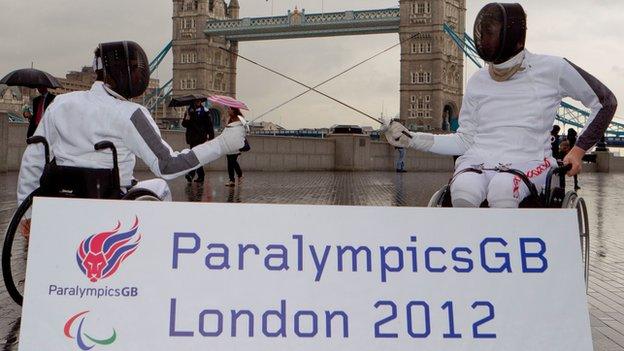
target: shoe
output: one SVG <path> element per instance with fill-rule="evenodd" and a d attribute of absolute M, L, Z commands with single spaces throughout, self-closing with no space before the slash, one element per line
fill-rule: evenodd
<path fill-rule="evenodd" d="M 235 185 L 236 184 L 232 181 L 229 181 L 225 183 L 225 186 L 228 187 L 234 187 Z"/>
<path fill-rule="evenodd" d="M 197 178 L 199 179 L 195 179 L 194 182 L 198 183 L 202 183 L 204 182 L 204 178 Z"/>
<path fill-rule="evenodd" d="M 185 177 L 187 181 L 187 182 L 191 183 L 193 180 L 193 176 L 192 176 L 188 174 L 186 175 L 185 176 Z"/>
<path fill-rule="evenodd" d="M 238 176 L 237 181 L 239 184 L 243 182 L 244 178 L 243 176 L 240 177 L 239 178 Z"/>

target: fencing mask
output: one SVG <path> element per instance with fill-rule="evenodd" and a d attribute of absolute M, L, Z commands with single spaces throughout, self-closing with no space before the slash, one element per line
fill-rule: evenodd
<path fill-rule="evenodd" d="M 478 14 L 474 26 L 474 38 L 477 51 L 479 55 L 484 61 L 499 64 L 508 60 L 524 49 L 526 34 L 526 14 L 520 4 L 516 3 L 490 3 L 483 7 Z"/>
<path fill-rule="evenodd" d="M 104 79 L 112 82 L 112 87 L 115 92 L 127 99 L 129 99 L 139 96 L 144 93 L 148 86 L 150 73 L 148 60 L 144 51 L 137 43 L 130 41 L 99 43 L 94 62 L 96 70 L 102 70 Z"/>

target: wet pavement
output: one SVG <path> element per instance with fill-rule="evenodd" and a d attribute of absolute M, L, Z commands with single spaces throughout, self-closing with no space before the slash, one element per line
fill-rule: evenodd
<path fill-rule="evenodd" d="M 411 173 L 399 174 L 387 172 L 294 172 L 286 173 L 260 172 L 246 173 L 241 186 L 226 187 L 227 176 L 221 172 L 208 172 L 204 183 L 187 184 L 183 177 L 170 183 L 176 201 L 263 203 L 333 205 L 382 206 L 426 206 L 431 195 L 441 186 L 447 182 L 450 173 Z M 578 193 L 585 198 L 588 204 L 591 240 L 589 291 L 588 295 L 594 348 L 598 351 L 624 350 L 624 267 L 624 236 L 620 235 L 620 227 L 624 228 L 624 217 L 619 213 L 624 206 L 624 200 L 619 189 L 624 188 L 624 174 L 583 174 L 580 180 L 581 189 Z M 0 282 L 0 350 L 16 350 L 21 309 L 10 299 L 2 282 Z M 0 230 L 4 232 L 15 209 L 15 192 L 17 173 L 0 174 Z M 148 178 L 150 174 L 138 174 L 139 178 Z"/>

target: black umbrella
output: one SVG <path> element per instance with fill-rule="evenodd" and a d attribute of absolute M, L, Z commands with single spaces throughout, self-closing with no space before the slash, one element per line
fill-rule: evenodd
<path fill-rule="evenodd" d="M 32 68 L 25 69 L 21 69 L 13 71 L 0 80 L 0 84 L 5 84 L 9 86 L 21 86 L 31 88 L 45 87 L 53 89 L 58 88 L 62 88 L 62 86 L 56 78 L 49 74 L 49 73 Z"/>
<path fill-rule="evenodd" d="M 203 102 L 207 101 L 207 97 L 203 95 L 199 94 L 191 94 L 189 95 L 183 96 L 175 98 L 173 98 L 170 102 L 168 106 L 171 107 L 175 107 L 188 106 L 192 105 L 195 100 L 199 100 Z"/>

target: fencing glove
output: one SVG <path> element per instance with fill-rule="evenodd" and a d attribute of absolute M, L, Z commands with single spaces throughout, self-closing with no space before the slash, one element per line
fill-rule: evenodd
<path fill-rule="evenodd" d="M 411 132 L 400 123 L 398 122 L 391 122 L 385 133 L 386 138 L 389 143 L 395 147 L 412 148 L 421 151 L 429 151 L 433 145 L 434 141 L 433 135 L 425 133 L 417 133 Z M 411 139 L 404 134 L 405 131 L 413 137 Z"/>
<path fill-rule="evenodd" d="M 246 133 L 245 131 L 245 127 L 242 122 L 239 121 L 228 124 L 223 131 L 219 136 L 214 139 L 218 141 L 221 148 L 221 154 L 229 154 L 238 152 L 238 150 L 244 146 L 244 141 Z"/>

